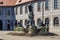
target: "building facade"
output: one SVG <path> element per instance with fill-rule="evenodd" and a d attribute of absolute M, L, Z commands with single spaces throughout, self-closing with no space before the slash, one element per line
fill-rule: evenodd
<path fill-rule="evenodd" d="M 14 8 L 12 7 L 0 7 L 0 30 L 13 30 L 14 23 L 15 17 L 14 10 L 13 12 Z"/>
<path fill-rule="evenodd" d="M 19 22 L 21 18 L 22 21 L 23 19 L 23 24 L 25 27 L 25 20 L 28 19 L 29 9 L 28 8 L 29 4 L 31 4 L 33 6 L 33 10 L 34 14 L 35 23 L 38 27 L 37 22 L 38 18 L 40 21 L 42 18 L 42 2 L 31 2 L 31 3 L 24 4 L 20 5 L 19 5 L 14 9 L 16 9 L 18 10 L 14 12 L 16 12 L 16 18 Z M 56 16 L 60 14 L 59 12 L 60 10 L 59 5 L 59 3 L 60 5 L 59 0 L 45 0 L 44 5 L 44 21 L 48 19 L 49 19 L 49 24 L 52 24 L 52 25 L 49 26 L 53 26 L 54 23 L 55 26 L 54 19 L 55 18 L 59 19 L 59 16 Z M 50 23 L 51 21 L 52 19 L 52 23 Z M 56 23 L 59 25 L 60 23 Z M 27 8 L 26 9 L 26 7 L 27 7 Z"/>
<path fill-rule="evenodd" d="M 3 7 L 5 6 L 1 7 L 0 6 L 0 10 L 3 10 L 2 14 L 3 16 L 2 15 L 0 19 L 4 22 L 3 23 L 3 25 L 0 25 L 4 27 L 2 28 L 6 30 L 8 29 L 11 28 L 9 29 L 14 29 L 15 20 L 16 20 L 16 24 L 24 27 L 25 29 L 26 27 L 26 23 L 29 18 L 28 17 L 29 11 L 28 6 L 31 5 L 32 5 L 33 9 L 34 17 L 35 24 L 37 27 L 41 27 L 40 26 L 42 19 L 42 14 L 43 12 L 42 11 L 44 7 L 44 23 L 49 25 L 49 28 L 53 28 L 51 29 L 56 28 L 54 29 L 58 28 L 59 30 L 60 26 L 60 0 L 45 0 L 44 2 L 44 6 L 42 3 L 44 1 L 39 1 L 27 0 L 16 0 L 15 5 L 14 5 L 10 7 L 11 6 L 5 7 L 7 6 Z M 7 27 L 7 23 L 8 25 L 10 21 L 10 27 L 8 27 L 9 25 Z M 11 12 L 8 11 L 9 9 L 10 11 Z M 8 13 L 12 13 L 10 14 L 8 14 Z M 7 14 L 6 16 L 6 12 Z M 42 9 L 42 7 L 43 7 L 43 8 Z M 2 18 L 3 19 L 1 19 L 1 18 Z M 12 25 L 11 26 L 11 24 L 12 24 Z M 2 23 L 1 23 L 1 24 L 2 24 Z"/>
<path fill-rule="evenodd" d="M 14 11 L 14 7 L 12 6 L 15 2 L 16 1 L 12 2 L 12 5 L 10 1 L 9 3 L 9 0 L 0 0 L 0 30 L 13 30 L 14 28 L 14 24 L 15 16 Z M 11 0 L 11 1 L 12 1 L 13 0 Z"/>

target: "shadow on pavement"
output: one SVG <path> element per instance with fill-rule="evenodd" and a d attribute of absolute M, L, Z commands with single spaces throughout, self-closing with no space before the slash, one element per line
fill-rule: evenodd
<path fill-rule="evenodd" d="M 42 36 L 59 36 L 57 34 L 53 33 L 41 33 L 43 34 L 38 34 L 39 37 L 39 35 Z"/>
<path fill-rule="evenodd" d="M 11 33 L 7 33 L 7 35 L 11 35 L 18 36 L 26 36 L 26 34 L 24 33 L 17 33 L 9 32 Z"/>
<path fill-rule="evenodd" d="M 38 34 L 34 34 L 31 36 L 60 36 L 60 35 L 59 35 L 52 33 L 40 33 Z M 27 34 L 25 33 L 16 33 L 10 32 L 12 33 L 8 33 L 7 35 L 18 36 L 30 36 L 32 34 L 28 33 Z"/>

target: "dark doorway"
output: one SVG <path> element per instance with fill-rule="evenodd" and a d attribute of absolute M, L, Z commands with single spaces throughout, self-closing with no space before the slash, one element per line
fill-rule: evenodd
<path fill-rule="evenodd" d="M 48 27 L 49 25 L 49 18 L 46 18 L 45 21 L 45 23 Z"/>
<path fill-rule="evenodd" d="M 10 24 L 7 24 L 7 30 L 10 30 Z"/>
<path fill-rule="evenodd" d="M 1 24 L 3 24 L 1 20 L 0 21 L 0 30 L 4 29 L 3 28 L 3 25 Z"/>

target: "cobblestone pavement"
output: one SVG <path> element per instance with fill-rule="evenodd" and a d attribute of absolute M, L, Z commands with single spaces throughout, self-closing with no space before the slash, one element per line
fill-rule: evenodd
<path fill-rule="evenodd" d="M 60 40 L 60 36 L 36 36 L 32 37 L 26 36 L 18 36 L 8 35 L 6 34 L 13 31 L 0 31 L 0 40 Z"/>

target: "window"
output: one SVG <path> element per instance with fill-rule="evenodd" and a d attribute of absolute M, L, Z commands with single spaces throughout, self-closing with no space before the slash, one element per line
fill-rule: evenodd
<path fill-rule="evenodd" d="M 54 9 L 58 9 L 58 0 L 54 0 Z"/>
<path fill-rule="evenodd" d="M 58 26 L 59 24 L 59 19 L 60 18 L 56 17 L 54 19 L 54 26 Z"/>
<path fill-rule="evenodd" d="M 23 25 L 23 21 L 21 19 L 20 21 L 20 27 L 24 26 Z"/>
<path fill-rule="evenodd" d="M 25 7 L 25 13 L 27 13 L 28 12 L 27 7 L 26 5 Z"/>
<path fill-rule="evenodd" d="M 17 15 L 17 7 L 14 8 L 15 15 Z"/>
<path fill-rule="evenodd" d="M 8 10 L 7 15 L 8 16 L 10 16 L 10 10 Z"/>
<path fill-rule="evenodd" d="M 45 3 L 45 10 L 48 10 L 49 8 L 49 2 L 48 4 L 49 0 L 46 0 Z"/>
<path fill-rule="evenodd" d="M 22 5 L 20 8 L 20 14 L 22 14 Z"/>
<path fill-rule="evenodd" d="M 41 26 L 41 20 L 40 17 L 37 21 L 37 25 Z"/>
<path fill-rule="evenodd" d="M 40 6 L 41 8 L 41 3 L 39 1 L 38 3 L 38 11 L 41 11 L 41 9 Z"/>
<path fill-rule="evenodd" d="M 17 8 L 18 10 L 17 6 L 15 11 L 16 13 L 17 16 Z"/>

